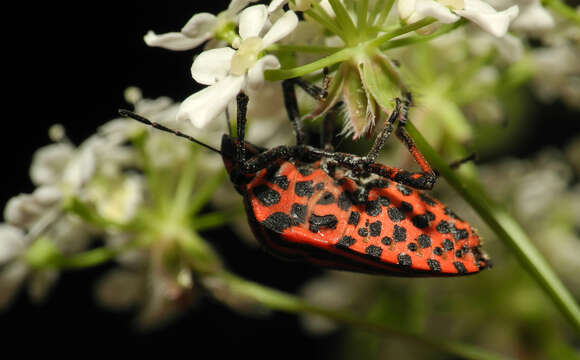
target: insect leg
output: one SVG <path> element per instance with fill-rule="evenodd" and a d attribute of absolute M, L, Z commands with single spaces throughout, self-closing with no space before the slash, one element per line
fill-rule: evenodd
<path fill-rule="evenodd" d="M 245 133 L 247 106 L 249 99 L 247 95 L 241 92 L 236 96 L 237 106 L 237 140 L 235 152 L 236 158 L 240 167 L 242 169 L 246 161 Z"/>
<path fill-rule="evenodd" d="M 408 109 L 411 103 L 411 98 L 409 93 L 406 93 L 400 112 L 400 119 L 395 133 L 400 140 L 405 144 L 410 153 L 421 168 L 422 172 L 410 173 L 411 174 L 422 174 L 422 178 L 421 182 L 423 182 L 430 188 L 434 185 L 437 179 L 438 175 L 423 156 L 416 146 L 411 138 L 406 131 L 405 126 L 407 121 Z"/>
<path fill-rule="evenodd" d="M 380 133 L 376 138 L 374 143 L 366 158 L 368 163 L 374 163 L 380 151 L 383 147 L 387 139 L 393 130 L 393 125 L 396 120 L 403 112 L 401 108 L 401 100 L 397 98 L 395 100 L 396 104 L 388 119 L 386 119 L 385 123 Z"/>
<path fill-rule="evenodd" d="M 282 84 L 285 106 L 289 118 L 292 124 L 296 139 L 297 145 L 303 145 L 305 142 L 305 136 L 296 97 L 295 86 L 301 87 L 304 91 L 317 100 L 321 101 L 326 97 L 327 91 L 313 84 L 311 84 L 304 80 L 299 78 L 283 80 Z"/>
<path fill-rule="evenodd" d="M 254 173 L 267 167 L 278 160 L 287 160 L 294 157 L 299 157 L 303 147 L 295 146 L 288 146 L 282 145 L 267 150 L 258 154 L 248 159 L 242 164 L 240 166 L 242 173 Z"/>

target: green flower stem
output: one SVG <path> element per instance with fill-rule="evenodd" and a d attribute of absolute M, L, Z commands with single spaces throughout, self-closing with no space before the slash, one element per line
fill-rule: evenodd
<path fill-rule="evenodd" d="M 213 212 L 201 215 L 192 220 L 192 224 L 195 231 L 200 231 L 221 226 L 229 222 L 243 211 L 243 206 L 234 211 L 222 212 Z"/>
<path fill-rule="evenodd" d="M 425 18 L 415 23 L 403 26 L 389 33 L 383 35 L 378 38 L 362 43 L 357 46 L 344 48 L 326 57 L 305 65 L 289 69 L 267 70 L 264 73 L 266 80 L 273 81 L 288 79 L 303 76 L 321 69 L 352 58 L 358 54 L 366 53 L 371 49 L 377 48 L 389 40 L 395 37 L 418 29 L 433 23 L 437 20 L 430 18 Z"/>
<path fill-rule="evenodd" d="M 563 17 L 575 23 L 580 26 L 580 14 L 573 8 L 569 6 L 561 0 L 543 0 L 542 3 L 545 6 L 549 8 Z"/>
<path fill-rule="evenodd" d="M 427 142 L 412 124 L 408 122 L 407 127 L 409 133 L 424 156 L 456 190 L 478 213 L 481 217 L 507 246 L 511 249 L 521 264 L 552 300 L 577 332 L 580 333 L 580 309 L 577 303 L 539 251 L 535 247 L 521 227 L 506 211 L 490 200 L 481 186 L 475 181 L 461 176 L 453 171 L 447 164 Z"/>
<path fill-rule="evenodd" d="M 312 2 L 313 9 L 308 10 L 304 13 L 310 17 L 330 31 L 338 36 L 345 41 L 345 36 L 342 29 L 336 25 L 334 20 L 327 14 L 325 10 L 321 8 L 317 2 Z"/>
<path fill-rule="evenodd" d="M 101 247 L 70 256 L 61 258 L 58 263 L 60 268 L 71 269 L 86 268 L 100 265 L 104 263 L 113 259 L 121 250 L 117 250 L 109 248 Z"/>
<path fill-rule="evenodd" d="M 268 70 L 264 71 L 265 79 L 270 81 L 274 81 L 288 79 L 303 76 L 326 67 L 330 67 L 332 65 L 349 59 L 356 54 L 360 50 L 357 48 L 345 48 L 326 57 L 305 65 L 290 69 Z"/>
<path fill-rule="evenodd" d="M 376 8 L 376 12 L 379 13 L 379 17 L 377 23 L 376 21 L 376 25 L 381 26 L 383 25 L 389 14 L 391 10 L 394 3 L 394 0 L 388 0 L 385 4 L 384 1 L 380 1 L 377 5 L 382 4 L 382 8 L 380 7 Z"/>
<path fill-rule="evenodd" d="M 368 4 L 368 0 L 361 0 L 354 3 L 357 7 L 357 23 L 358 29 L 362 36 L 366 36 L 367 26 Z"/>
<path fill-rule="evenodd" d="M 395 37 L 414 31 L 431 24 L 437 21 L 435 18 L 428 17 L 414 23 L 403 26 L 389 33 L 384 34 L 366 44 L 369 47 L 378 47 Z"/>
<path fill-rule="evenodd" d="M 467 23 L 466 19 L 463 18 L 453 23 L 444 25 L 440 28 L 434 32 L 428 35 L 414 35 L 401 39 L 389 41 L 383 44 L 380 48 L 384 51 L 395 48 L 411 45 L 428 41 L 450 32 Z"/>
<path fill-rule="evenodd" d="M 223 183 L 226 178 L 226 174 L 225 170 L 222 170 L 217 173 L 208 179 L 206 181 L 203 185 L 196 189 L 195 193 L 191 199 L 189 205 L 189 215 L 192 216 L 196 215 L 211 198 L 214 194 L 218 187 Z"/>
<path fill-rule="evenodd" d="M 271 52 L 275 51 L 286 52 L 294 52 L 313 53 L 332 54 L 344 48 L 340 47 L 317 46 L 309 45 L 294 45 L 276 44 L 268 46 L 267 51 Z"/>
<path fill-rule="evenodd" d="M 310 304 L 297 297 L 241 278 L 231 273 L 224 272 L 219 275 L 228 285 L 233 293 L 256 301 L 271 309 L 298 314 L 311 314 L 318 315 L 343 324 L 388 336 L 394 336 L 424 345 L 444 353 L 448 353 L 466 359 L 505 359 L 505 357 L 483 350 L 473 346 L 436 338 L 427 338 L 426 336 L 388 326 L 342 310 L 338 311 Z"/>
<path fill-rule="evenodd" d="M 172 210 L 173 216 L 179 216 L 185 213 L 189 206 L 194 188 L 194 182 L 195 184 L 197 166 L 199 161 L 199 153 L 196 148 L 198 146 L 193 144 L 191 146 L 192 159 L 186 162 L 181 172 L 173 200 L 173 205 Z"/>
<path fill-rule="evenodd" d="M 358 32 L 348 12 L 340 0 L 329 0 L 329 2 L 336 15 L 336 21 L 341 28 L 345 30 L 343 32 L 346 38 L 344 39 L 347 44 L 351 45 L 355 43 L 355 36 Z"/>

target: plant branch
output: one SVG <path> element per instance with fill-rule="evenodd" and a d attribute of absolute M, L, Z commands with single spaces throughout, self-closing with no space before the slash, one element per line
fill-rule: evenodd
<path fill-rule="evenodd" d="M 290 313 L 319 315 L 342 324 L 358 328 L 390 337 L 394 336 L 424 345 L 444 353 L 452 354 L 460 358 L 471 359 L 506 359 L 502 356 L 470 345 L 450 341 L 446 339 L 428 338 L 424 335 L 394 328 L 378 322 L 369 320 L 343 310 L 334 310 L 310 304 L 295 296 L 249 281 L 227 272 L 218 275 L 228 284 L 231 291 L 236 295 L 246 297 L 258 302 L 269 308 Z"/>

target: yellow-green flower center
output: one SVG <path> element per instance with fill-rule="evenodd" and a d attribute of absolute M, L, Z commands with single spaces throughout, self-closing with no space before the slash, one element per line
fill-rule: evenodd
<path fill-rule="evenodd" d="M 246 71 L 256 63 L 259 57 L 259 53 L 263 50 L 264 46 L 263 40 L 259 37 L 251 37 L 242 41 L 238 49 L 232 58 L 231 63 L 231 69 L 230 71 L 232 75 L 240 76 L 246 73 Z"/>

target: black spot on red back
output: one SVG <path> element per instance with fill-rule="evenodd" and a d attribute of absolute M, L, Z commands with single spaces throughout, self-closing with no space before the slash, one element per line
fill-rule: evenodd
<path fill-rule="evenodd" d="M 429 219 L 427 215 L 423 214 L 419 215 L 417 215 L 411 218 L 411 220 L 414 226 L 421 229 L 425 228 L 429 226 Z"/>
<path fill-rule="evenodd" d="M 370 256 L 374 258 L 378 258 L 380 257 L 382 253 L 382 249 L 379 247 L 374 245 L 370 245 L 365 248 L 365 253 Z"/>
<path fill-rule="evenodd" d="M 426 248 L 431 246 L 432 242 L 431 238 L 428 236 L 424 234 L 420 234 L 416 240 L 420 247 L 422 248 Z"/>
<path fill-rule="evenodd" d="M 378 201 L 368 201 L 366 204 L 366 208 L 365 210 L 368 215 L 374 217 L 375 217 L 382 213 L 381 206 Z"/>
<path fill-rule="evenodd" d="M 453 264 L 458 272 L 460 274 L 464 274 L 466 273 L 466 269 L 463 263 L 459 262 L 453 262 Z"/>
<path fill-rule="evenodd" d="M 337 242 L 336 247 L 339 248 L 348 248 L 353 245 L 356 241 L 355 239 L 349 236 L 344 236 Z"/>
<path fill-rule="evenodd" d="M 392 241 L 392 239 L 390 237 L 386 236 L 381 239 L 381 243 L 385 245 L 391 245 Z"/>
<path fill-rule="evenodd" d="M 382 229 L 382 225 L 381 221 L 375 221 L 369 225 L 370 235 L 375 237 L 380 236 Z"/>
<path fill-rule="evenodd" d="M 399 222 L 405 218 L 405 217 L 404 213 L 399 210 L 398 208 L 392 207 L 390 208 L 388 208 L 388 215 L 390 219 L 394 222 Z"/>
<path fill-rule="evenodd" d="M 322 196 L 317 202 L 317 204 L 324 205 L 326 205 L 334 203 L 336 200 L 335 201 L 335 196 L 330 192 L 325 192 Z"/>
<path fill-rule="evenodd" d="M 441 270 L 441 267 L 439 261 L 432 259 L 427 259 L 427 263 L 431 271 L 438 272 L 442 271 Z"/>
<path fill-rule="evenodd" d="M 360 213 L 354 211 L 350 213 L 348 221 L 348 224 L 354 225 L 354 226 L 358 225 L 358 224 L 360 220 Z"/>
<path fill-rule="evenodd" d="M 402 242 L 406 241 L 406 228 L 396 225 L 394 226 L 393 234 L 393 238 L 395 242 Z"/>
<path fill-rule="evenodd" d="M 264 184 L 256 185 L 252 190 L 257 199 L 265 206 L 271 206 L 278 203 L 281 198 L 280 194 L 276 191 Z"/>
<path fill-rule="evenodd" d="M 448 239 L 444 239 L 442 243 L 443 248 L 447 251 L 449 251 L 453 250 L 454 246 L 452 241 Z"/>
<path fill-rule="evenodd" d="M 412 263 L 412 261 L 410 256 L 404 253 L 401 253 L 397 256 L 398 264 L 405 267 L 410 267 Z"/>
<path fill-rule="evenodd" d="M 409 203 L 405 201 L 403 201 L 400 203 L 399 210 L 406 213 L 407 212 L 412 212 L 413 210 L 413 206 Z"/>
<path fill-rule="evenodd" d="M 338 223 L 336 216 L 332 214 L 325 215 L 319 216 L 321 215 L 311 214 L 308 220 L 309 222 L 309 231 L 316 233 L 322 228 L 326 228 L 335 229 Z"/>
<path fill-rule="evenodd" d="M 282 212 L 276 212 L 267 217 L 261 224 L 266 228 L 275 232 L 280 233 L 291 226 L 292 222 L 291 217 L 286 214 Z"/>
<path fill-rule="evenodd" d="M 306 197 L 310 198 L 314 192 L 313 183 L 312 179 L 308 181 L 302 181 L 296 182 L 295 187 L 295 194 L 300 197 Z"/>
<path fill-rule="evenodd" d="M 362 227 L 358 229 L 358 233 L 361 237 L 365 237 L 368 236 L 368 232 L 367 228 L 363 227 Z"/>

